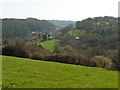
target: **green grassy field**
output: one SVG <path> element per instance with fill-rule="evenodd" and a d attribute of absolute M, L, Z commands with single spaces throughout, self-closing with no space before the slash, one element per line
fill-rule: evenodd
<path fill-rule="evenodd" d="M 0 90 L 2 89 L 2 57 L 0 55 Z"/>
<path fill-rule="evenodd" d="M 53 52 L 55 47 L 58 45 L 59 41 L 59 40 L 54 39 L 52 40 L 48 40 L 41 43 L 39 44 L 43 45 L 41 46 L 50 52 Z"/>
<path fill-rule="evenodd" d="M 118 86 L 118 82 L 117 71 L 108 70 L 101 68 L 90 67 L 74 65 L 69 64 L 65 64 L 53 62 L 41 61 L 28 59 L 22 58 L 13 57 L 7 56 L 2 56 L 3 61 L 3 88 L 117 88 Z"/>
<path fill-rule="evenodd" d="M 81 29 L 75 29 L 68 32 L 71 36 L 80 36 L 87 35 L 89 33 L 85 30 Z"/>

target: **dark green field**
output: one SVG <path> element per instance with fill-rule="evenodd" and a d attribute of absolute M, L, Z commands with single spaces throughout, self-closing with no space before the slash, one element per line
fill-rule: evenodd
<path fill-rule="evenodd" d="M 108 70 L 101 68 L 90 67 L 74 65 L 69 64 L 65 64 L 53 62 L 41 61 L 28 59 L 22 58 L 13 57 L 7 56 L 2 56 L 3 61 L 3 88 L 117 88 L 118 86 L 118 76 L 117 71 Z"/>

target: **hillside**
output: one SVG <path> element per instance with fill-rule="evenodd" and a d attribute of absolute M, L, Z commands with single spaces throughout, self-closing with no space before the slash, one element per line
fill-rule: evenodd
<path fill-rule="evenodd" d="M 72 29 L 74 30 L 70 30 L 68 33 L 72 36 L 83 36 L 88 35 L 87 31 L 83 29 Z"/>
<path fill-rule="evenodd" d="M 42 47 L 50 52 L 53 52 L 55 48 L 56 47 L 57 47 L 59 40 L 53 39 L 54 40 L 50 40 L 42 42 L 40 44 Z"/>
<path fill-rule="evenodd" d="M 99 35 L 109 35 L 113 33 L 117 33 L 118 28 L 117 30 L 118 26 L 117 28 L 118 21 L 118 18 L 110 17 L 106 16 L 104 17 L 100 17 L 88 18 L 81 21 L 77 21 L 76 24 L 76 28 L 79 29 L 85 29 L 89 31 L 91 33 L 93 33 Z"/>
<path fill-rule="evenodd" d="M 33 18 L 29 18 L 25 19 L 2 19 L 2 29 L 3 39 L 5 39 L 19 37 L 21 38 L 26 37 L 32 32 L 51 32 L 55 30 L 55 25 L 50 22 L 46 20 L 40 20 Z"/>
<path fill-rule="evenodd" d="M 54 24 L 54 25 L 58 27 L 63 28 L 69 25 L 69 24 L 73 24 L 74 27 L 75 25 L 75 21 L 71 21 L 63 20 L 47 20 L 49 21 Z"/>
<path fill-rule="evenodd" d="M 41 61 L 28 59 L 22 58 L 13 57 L 7 56 L 2 56 L 3 60 L 3 88 L 117 88 L 118 86 L 118 82 L 117 71 L 105 70 L 107 69 L 100 68 L 90 67 L 74 65 L 66 64 L 51 62 Z"/>
<path fill-rule="evenodd" d="M 117 57 L 115 56 L 114 52 L 118 51 L 117 50 L 118 38 L 118 20 L 117 18 L 105 16 L 106 17 L 100 17 L 88 18 L 81 21 L 77 21 L 76 24 L 76 28 L 67 27 L 63 29 L 60 31 L 59 32 L 57 36 L 60 40 L 62 43 L 63 44 L 72 46 L 72 47 L 81 52 L 84 52 L 88 54 L 89 55 L 94 56 L 103 54 L 101 55 L 108 57 L 116 62 L 117 61 Z M 75 37 L 77 36 L 78 38 Z M 116 57 L 116 59 L 114 58 Z"/>

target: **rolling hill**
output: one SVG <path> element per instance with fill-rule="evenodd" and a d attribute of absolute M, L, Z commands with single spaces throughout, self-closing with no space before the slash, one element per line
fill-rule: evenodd
<path fill-rule="evenodd" d="M 74 27 L 75 25 L 75 21 L 71 21 L 63 20 L 47 20 L 49 21 L 54 24 L 54 25 L 58 27 L 63 28 L 69 25 L 69 24 L 73 24 Z"/>
<path fill-rule="evenodd" d="M 55 27 L 55 25 L 50 22 L 46 20 L 39 20 L 34 18 L 20 19 L 13 19 L 10 18 L 6 19 L 2 19 L 2 29 L 3 39 L 14 38 L 18 37 L 21 38 L 28 36 L 30 33 L 34 31 L 35 32 L 51 32 L 55 30 L 56 30 Z"/>
<path fill-rule="evenodd" d="M 28 59 L 24 58 L 20 58 L 7 56 L 2 56 L 3 62 L 2 68 L 3 66 L 3 88 L 118 88 L 118 82 L 117 71 L 108 70 L 101 68 L 90 67 L 74 65 L 58 63 L 54 62 L 41 61 Z"/>

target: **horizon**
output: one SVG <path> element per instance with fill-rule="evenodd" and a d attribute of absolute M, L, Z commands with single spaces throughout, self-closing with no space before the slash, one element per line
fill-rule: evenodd
<path fill-rule="evenodd" d="M 47 20 L 50 21 L 48 20 L 58 21 L 56 20 L 61 21 L 74 21 L 72 22 L 80 21 L 90 18 L 95 19 L 93 18 L 102 17 L 102 18 L 107 17 L 105 16 L 97 16 L 95 17 L 90 17 L 80 20 L 67 20 L 55 19 L 41 19 L 33 17 L 20 18 L 0 18 L 3 19 L 26 19 L 31 18 L 39 20 Z M 110 17 L 119 18 L 117 17 L 111 16 L 106 16 L 109 17 Z"/>
<path fill-rule="evenodd" d="M 1 18 L 19 18 L 24 19 L 28 17 L 34 17 L 41 20 L 41 19 L 48 20 L 61 20 L 80 21 L 87 18 L 99 17 L 110 16 L 114 17 L 118 17 L 118 1 L 120 0 L 97 0 L 90 1 L 84 0 L 50 0 L 25 0 L 27 1 L 21 0 L 10 0 L 12 1 L 6 0 L 2 0 L 2 3 L 0 4 L 1 10 Z"/>

